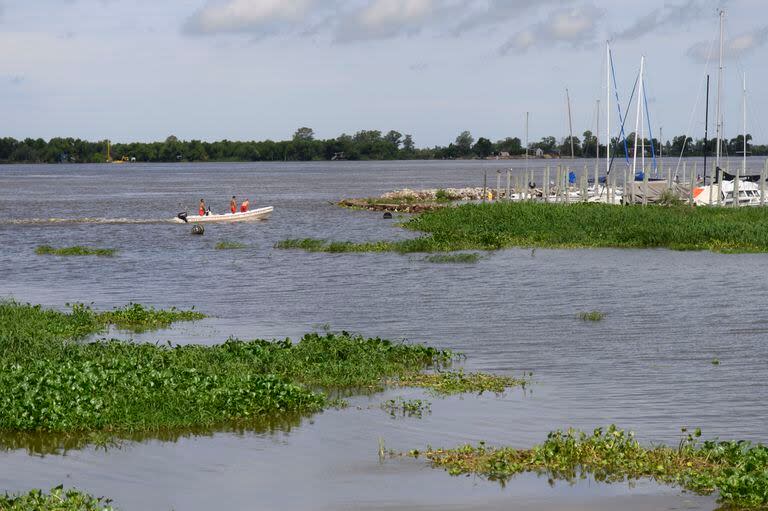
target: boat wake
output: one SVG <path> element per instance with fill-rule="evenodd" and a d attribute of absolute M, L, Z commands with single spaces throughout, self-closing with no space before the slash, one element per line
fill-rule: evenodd
<path fill-rule="evenodd" d="M 169 223 L 173 221 L 166 218 L 160 219 L 143 219 L 121 218 L 86 218 L 38 218 L 16 219 L 10 219 L 0 220 L 0 225 L 4 224 L 9 225 L 41 225 L 64 224 L 142 224 L 165 223 Z"/>

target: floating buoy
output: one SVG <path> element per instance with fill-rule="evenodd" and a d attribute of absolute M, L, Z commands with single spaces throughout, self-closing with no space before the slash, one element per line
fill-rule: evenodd
<path fill-rule="evenodd" d="M 194 235 L 202 235 L 204 234 L 204 230 L 203 226 L 199 224 L 194 224 L 196 225 L 193 225 L 191 233 Z"/>
<path fill-rule="evenodd" d="M 392 219 L 393 217 L 391 212 L 386 212 L 383 214 L 383 218 L 386 219 Z"/>

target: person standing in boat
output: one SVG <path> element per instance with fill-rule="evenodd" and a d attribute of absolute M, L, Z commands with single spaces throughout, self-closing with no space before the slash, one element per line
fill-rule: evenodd
<path fill-rule="evenodd" d="M 249 199 L 247 198 L 245 198 L 241 205 L 240 210 L 240 212 L 247 212 L 249 209 Z"/>
<path fill-rule="evenodd" d="M 232 198 L 230 202 L 230 210 L 232 214 L 236 213 L 237 209 L 237 204 L 236 197 L 234 196 L 232 196 Z"/>
<path fill-rule="evenodd" d="M 205 216 L 207 213 L 207 208 L 203 198 L 200 199 L 199 210 L 199 216 Z"/>

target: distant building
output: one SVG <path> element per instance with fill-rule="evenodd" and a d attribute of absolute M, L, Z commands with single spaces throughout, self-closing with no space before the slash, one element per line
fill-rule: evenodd
<path fill-rule="evenodd" d="M 510 153 L 506 151 L 502 151 L 497 155 L 501 158 L 508 158 L 510 157 Z"/>
<path fill-rule="evenodd" d="M 535 156 L 538 158 L 540 158 L 544 156 L 544 151 L 540 148 L 536 148 L 535 152 Z"/>

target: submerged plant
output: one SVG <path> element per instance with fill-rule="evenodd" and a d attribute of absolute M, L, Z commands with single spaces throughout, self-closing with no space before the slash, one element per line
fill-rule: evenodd
<path fill-rule="evenodd" d="M 518 386 L 525 387 L 530 381 L 524 378 L 519 379 L 507 376 L 497 375 L 479 372 L 475 373 L 466 373 L 461 369 L 460 371 L 446 371 L 430 373 L 419 373 L 403 376 L 396 380 L 389 381 L 391 385 L 414 387 L 422 387 L 432 391 L 437 394 L 483 393 L 487 391 L 502 394 L 507 388 Z"/>
<path fill-rule="evenodd" d="M 434 263 L 462 263 L 469 264 L 478 262 L 481 258 L 481 254 L 472 252 L 473 253 L 444 254 L 438 254 L 430 255 L 424 258 L 424 261 Z"/>
<path fill-rule="evenodd" d="M 410 451 L 411 456 L 424 455 L 434 467 L 442 467 L 452 475 L 477 474 L 503 483 L 518 474 L 526 472 L 545 474 L 551 478 L 572 481 L 591 475 L 597 481 L 609 483 L 642 479 L 651 479 L 660 483 L 676 485 L 700 494 L 708 494 L 717 491 L 722 502 L 736 509 L 764 509 L 768 504 L 768 447 L 744 441 L 699 441 L 700 431 L 684 435 L 678 447 L 656 446 L 644 447 L 635 439 L 634 434 L 611 426 L 606 429 L 597 428 L 591 434 L 575 430 L 550 432 L 545 442 L 530 449 L 498 448 L 488 447 L 483 443 L 445 450 Z"/>
<path fill-rule="evenodd" d="M 401 397 L 396 397 L 398 398 L 388 400 L 381 404 L 381 408 L 385 411 L 389 413 L 392 418 L 396 418 L 397 416 L 422 418 L 425 413 L 430 414 L 431 412 L 431 402 L 419 399 L 411 399 L 407 400 Z"/>
<path fill-rule="evenodd" d="M 247 248 L 247 245 L 240 242 L 226 241 L 220 241 L 215 245 L 215 249 L 220 250 L 225 250 L 242 249 Z"/>
<path fill-rule="evenodd" d="M 116 249 L 106 248 L 97 248 L 85 246 L 73 246 L 69 247 L 55 248 L 49 245 L 41 245 L 36 248 L 35 253 L 39 255 L 77 256 L 95 256 L 110 257 L 115 255 L 117 251 Z"/>
<path fill-rule="evenodd" d="M 605 313 L 597 310 L 586 312 L 582 312 L 578 314 L 579 319 L 586 321 L 593 321 L 595 322 L 603 320 L 605 317 Z"/>

